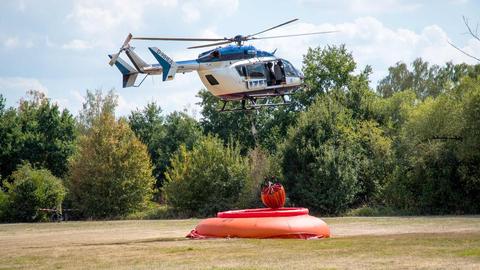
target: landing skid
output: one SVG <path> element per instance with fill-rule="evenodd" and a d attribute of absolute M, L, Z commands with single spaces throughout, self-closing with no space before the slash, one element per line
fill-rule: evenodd
<path fill-rule="evenodd" d="M 218 112 L 234 112 L 249 111 L 258 110 L 262 108 L 275 107 L 279 106 L 290 105 L 291 103 L 285 99 L 285 95 L 289 95 L 291 94 L 278 95 L 274 95 L 266 94 L 268 95 L 250 96 L 246 96 L 241 100 L 241 107 L 239 108 L 226 109 L 227 102 L 238 101 L 236 100 L 222 100 L 223 102 L 222 108 Z M 278 97 L 279 95 L 282 99 L 282 103 L 270 103 L 269 98 L 274 97 Z M 262 104 L 257 103 L 258 99 L 265 99 L 268 101 L 265 103 L 260 103 Z"/>

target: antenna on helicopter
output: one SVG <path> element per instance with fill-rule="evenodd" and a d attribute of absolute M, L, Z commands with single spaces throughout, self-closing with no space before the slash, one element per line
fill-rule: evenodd
<path fill-rule="evenodd" d="M 229 38 L 185 38 L 163 37 L 131 37 L 131 39 L 142 40 L 149 40 L 172 41 L 205 41 L 216 42 L 203 45 L 193 46 L 187 48 L 192 49 L 207 47 L 222 45 L 231 43 L 235 43 L 240 47 L 245 41 L 252 40 L 257 40 L 266 39 L 281 38 L 290 37 L 311 35 L 324 34 L 337 32 L 339 31 L 325 31 L 305 33 L 288 35 L 272 36 L 268 37 L 255 37 L 255 36 L 291 23 L 299 20 L 296 18 L 280 24 L 261 31 L 256 33 L 244 36 L 245 35 L 237 35 L 233 37 Z"/>

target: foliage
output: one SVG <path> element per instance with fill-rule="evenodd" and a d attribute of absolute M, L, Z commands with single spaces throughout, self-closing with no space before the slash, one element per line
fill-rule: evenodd
<path fill-rule="evenodd" d="M 12 221 L 22 221 L 27 222 L 43 220 L 47 218 L 46 213 L 38 209 L 61 209 L 61 204 L 65 196 L 66 191 L 61 180 L 51 174 L 51 172 L 45 169 L 35 170 L 28 164 L 20 165 L 17 170 L 12 173 L 11 177 L 12 181 L 5 184 L 7 189 L 6 194 L 0 194 L 4 198 L 0 198 L 3 202 L 4 208 L 6 219 Z"/>
<path fill-rule="evenodd" d="M 181 212 L 186 212 L 192 215 L 212 215 L 221 210 L 226 210 L 233 207 L 237 204 L 240 194 L 245 185 L 246 180 L 248 176 L 248 163 L 247 159 L 241 156 L 239 148 L 233 145 L 223 146 L 223 142 L 218 138 L 211 136 L 207 136 L 203 138 L 189 152 L 183 144 L 171 161 L 171 167 L 167 168 L 164 190 L 167 202 L 173 207 Z"/>
<path fill-rule="evenodd" d="M 166 117 L 165 126 L 165 136 L 162 142 L 162 151 L 164 154 L 162 159 L 161 168 L 162 172 L 165 172 L 170 163 L 170 159 L 174 153 L 178 150 L 181 145 L 185 146 L 187 150 L 191 150 L 193 147 L 202 136 L 202 131 L 197 121 L 183 112 L 172 112 Z"/>
<path fill-rule="evenodd" d="M 461 79 L 466 76 L 471 78 L 475 78 L 480 75 L 480 65 L 470 66 L 463 63 L 455 65 L 449 62 L 444 66 L 433 65 L 429 66 L 428 62 L 423 61 L 420 57 L 412 62 L 412 70 L 409 70 L 405 63 L 399 62 L 394 66 L 389 68 L 389 74 L 378 83 L 377 90 L 383 97 L 389 97 L 398 92 L 410 89 L 415 92 L 417 98 L 422 99 L 429 97 L 435 97 L 459 84 Z"/>
<path fill-rule="evenodd" d="M 28 162 L 38 167 L 43 167 L 48 169 L 56 176 L 61 177 L 65 176 L 68 168 L 68 158 L 74 153 L 74 142 L 76 138 L 75 123 L 72 115 L 66 110 L 60 111 L 59 107 L 48 99 L 43 93 L 36 91 L 29 91 L 27 99 L 21 99 L 18 109 L 11 108 L 5 109 L 4 102 L 0 101 L 1 105 L 0 116 L 0 172 L 4 177 L 8 177 L 22 162 Z"/>
<path fill-rule="evenodd" d="M 201 135 L 201 129 L 197 121 L 183 112 L 174 112 L 165 117 L 161 113 L 161 108 L 154 103 L 150 103 L 141 111 L 137 110 L 132 112 L 129 117 L 129 122 L 130 126 L 137 136 L 147 147 L 154 166 L 153 174 L 156 179 L 156 187 L 161 188 L 164 181 L 164 174 L 170 163 L 170 159 L 173 153 L 178 149 L 181 144 L 185 144 L 186 148 L 190 150 Z"/>
<path fill-rule="evenodd" d="M 480 213 L 479 203 L 480 189 L 478 165 L 480 161 L 478 151 L 480 144 L 478 137 L 479 122 L 480 88 L 477 80 L 467 79 L 462 80 L 459 86 L 440 95 L 436 99 L 428 98 L 412 110 L 399 138 L 398 161 L 395 179 L 386 186 L 386 199 L 392 205 L 399 208 L 433 214 L 458 213 Z"/>
<path fill-rule="evenodd" d="M 118 97 L 115 93 L 113 89 L 109 90 L 105 96 L 102 91 L 98 89 L 94 92 L 87 89 L 84 103 L 77 119 L 78 126 L 81 133 L 85 133 L 88 129 L 94 125 L 95 121 L 99 121 L 98 120 L 102 114 L 109 114 L 114 115 L 116 106 L 118 105 Z"/>
<path fill-rule="evenodd" d="M 248 160 L 248 175 L 246 179 L 245 187 L 242 189 L 237 206 L 239 208 L 258 208 L 263 206 L 261 199 L 261 188 L 265 177 L 275 176 L 278 179 L 282 180 L 280 163 L 278 156 L 269 154 L 267 151 L 259 147 L 250 150 L 247 156 Z"/>
<path fill-rule="evenodd" d="M 328 46 L 324 48 L 319 47 L 315 48 L 309 48 L 307 53 L 304 57 L 303 64 L 303 70 L 305 77 L 306 88 L 304 92 L 300 92 L 296 97 L 299 103 L 303 106 L 309 106 L 316 99 L 317 95 L 327 93 L 334 89 L 341 89 L 347 86 L 352 77 L 352 72 L 356 69 L 356 64 L 351 53 L 348 52 L 344 44 L 340 46 Z"/>
<path fill-rule="evenodd" d="M 305 113 L 301 114 L 296 127 L 289 130 L 288 138 L 283 148 L 283 156 L 282 165 L 285 179 L 284 183 L 290 198 L 294 204 L 312 208 L 312 210 L 327 214 L 337 214 L 346 210 L 353 201 L 358 191 L 358 166 L 357 162 L 358 154 L 357 150 L 358 146 L 355 141 L 353 124 L 351 120 L 351 113 L 337 101 L 330 99 L 318 99 Z"/>
<path fill-rule="evenodd" d="M 373 217 L 397 216 L 406 216 L 413 215 L 416 213 L 412 212 L 408 212 L 387 206 L 380 205 L 374 206 L 369 206 L 365 205 L 358 208 L 356 208 L 352 209 L 345 214 L 348 216 Z"/>
<path fill-rule="evenodd" d="M 138 140 L 125 119 L 116 120 L 114 116 L 109 109 L 105 110 L 102 109 L 97 115 L 89 120 L 91 124 L 80 138 L 78 144 L 78 151 L 72 158 L 70 164 L 70 175 L 68 179 L 68 186 L 71 194 L 74 207 L 79 209 L 85 217 L 98 218 L 104 218 L 122 216 L 142 208 L 151 195 L 154 182 L 152 175 L 152 166 L 146 147 Z M 90 111 L 87 115 L 93 115 Z"/>
<path fill-rule="evenodd" d="M 169 207 L 165 204 L 160 204 L 156 202 L 151 201 L 147 202 L 146 207 L 142 209 L 129 214 L 125 217 L 125 219 L 132 220 L 143 220 L 156 219 L 160 219 L 179 218 L 179 216 L 174 216 L 174 214 Z"/>
<path fill-rule="evenodd" d="M 254 112 L 250 113 L 231 113 L 219 112 L 220 108 L 221 108 L 219 99 L 203 88 L 197 95 L 202 100 L 199 104 L 202 108 L 201 113 L 203 117 L 200 121 L 202 127 L 205 134 L 214 134 L 223 140 L 225 144 L 236 141 L 243 147 L 242 152 L 246 153 L 250 149 L 255 147 L 256 138 L 255 136 L 258 125 L 261 124 L 261 115 L 259 118 Z M 232 108 L 233 104 L 228 104 L 227 109 Z"/>
<path fill-rule="evenodd" d="M 9 198 L 6 192 L 4 192 L 0 187 L 0 221 L 3 221 L 7 219 L 7 213 L 9 205 Z"/>

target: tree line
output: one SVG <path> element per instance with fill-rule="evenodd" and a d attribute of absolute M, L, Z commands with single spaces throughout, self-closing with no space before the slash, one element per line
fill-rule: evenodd
<path fill-rule="evenodd" d="M 171 217 L 207 216 L 230 208 L 260 207 L 259 193 L 264 177 L 273 175 L 287 188 L 287 205 L 309 207 L 312 212 L 322 215 L 340 215 L 354 211 L 376 214 L 474 214 L 480 212 L 480 65 L 455 64 L 431 65 L 419 58 L 409 65 L 400 62 L 389 68 L 387 76 L 373 89 L 370 82 L 371 67 L 358 67 L 351 53 L 343 45 L 312 48 L 304 55 L 303 68 L 305 86 L 291 97 L 288 106 L 238 113 L 219 113 L 220 101 L 206 90 L 199 90 L 201 117 L 199 121 L 184 112 L 174 112 L 166 115 L 155 102 L 135 110 L 125 117 L 115 117 L 117 98 L 115 92 L 87 91 L 82 109 L 75 118 L 69 110 L 62 110 L 40 92 L 32 91 L 14 107 L 7 108 L 5 99 L 0 97 L 0 220 L 5 221 L 36 221 L 48 219 L 49 210 L 68 210 L 75 218 L 118 218 L 153 209 L 165 209 Z"/>

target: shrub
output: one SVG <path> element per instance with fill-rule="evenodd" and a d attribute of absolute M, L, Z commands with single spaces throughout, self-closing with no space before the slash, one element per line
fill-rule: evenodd
<path fill-rule="evenodd" d="M 132 220 L 137 220 L 139 219 L 144 220 L 159 219 L 178 218 L 177 216 L 173 216 L 173 212 L 169 209 L 167 205 L 156 203 L 158 202 L 148 201 L 145 208 L 138 211 L 136 211 L 126 216 L 125 219 Z"/>
<path fill-rule="evenodd" d="M 5 220 L 6 218 L 7 211 L 9 202 L 7 193 L 0 189 L 0 222 Z"/>
<path fill-rule="evenodd" d="M 181 146 L 179 150 L 173 157 L 171 161 L 171 165 L 167 170 L 166 175 L 166 183 L 164 186 L 164 191 L 167 202 L 178 211 L 182 212 L 186 212 L 190 215 L 201 216 L 215 214 L 217 211 L 229 209 L 237 204 L 240 194 L 245 185 L 246 180 L 248 176 L 248 163 L 247 159 L 241 156 L 239 148 L 231 145 L 224 147 L 223 142 L 216 137 L 208 136 L 199 140 L 198 144 L 194 146 L 191 151 L 187 151 L 185 147 Z"/>
<path fill-rule="evenodd" d="M 285 181 L 285 187 L 293 204 L 308 207 L 313 211 L 331 215 L 343 213 L 353 201 L 359 189 L 357 185 L 360 146 L 355 140 L 355 135 L 350 113 L 346 108 L 333 99 L 318 99 L 309 109 L 306 113 L 301 114 L 296 127 L 289 130 L 287 140 L 282 149 L 283 157 L 282 164 Z"/>
<path fill-rule="evenodd" d="M 369 206 L 365 205 L 358 208 L 352 209 L 348 211 L 346 215 L 349 216 L 375 217 L 384 216 L 405 216 L 417 214 L 414 212 L 410 212 L 403 210 L 396 209 L 386 206 Z"/>
<path fill-rule="evenodd" d="M 8 201 L 6 214 L 8 219 L 12 221 L 23 221 L 27 222 L 45 220 L 47 217 L 45 212 L 37 211 L 42 208 L 53 209 L 61 209 L 61 205 L 66 193 L 65 189 L 61 180 L 53 175 L 46 169 L 41 169 L 37 170 L 32 168 L 28 163 L 21 166 L 11 174 L 12 183 L 5 183 L 7 189 Z"/>
<path fill-rule="evenodd" d="M 247 157 L 249 166 L 248 172 L 248 176 L 246 180 L 245 186 L 242 191 L 237 206 L 240 208 L 254 208 L 263 207 L 263 204 L 261 200 L 261 187 L 265 177 L 272 176 L 276 176 L 281 182 L 281 169 L 277 160 L 278 157 L 270 155 L 264 150 L 258 147 L 257 148 L 250 150 Z"/>
<path fill-rule="evenodd" d="M 151 196 L 154 179 L 152 175 L 152 165 L 146 147 L 137 139 L 124 118 L 117 121 L 111 113 L 103 113 L 94 119 L 91 126 L 85 131 L 85 135 L 81 136 L 78 145 L 78 153 L 71 158 L 70 169 L 70 176 L 68 180 L 68 186 L 72 196 L 73 206 L 78 209 L 87 218 L 103 218 L 123 216 L 142 208 Z"/>

